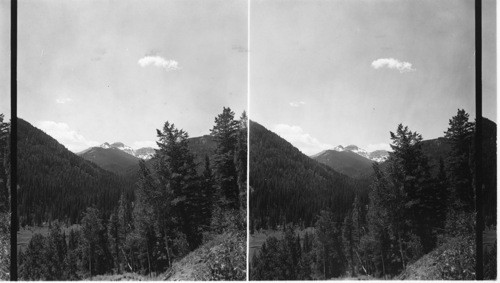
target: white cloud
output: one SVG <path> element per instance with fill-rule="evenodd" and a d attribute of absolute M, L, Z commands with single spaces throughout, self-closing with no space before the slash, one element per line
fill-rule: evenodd
<path fill-rule="evenodd" d="M 331 145 L 322 143 L 313 137 L 309 134 L 304 132 L 302 128 L 298 126 L 293 126 L 285 124 L 278 124 L 273 126 L 272 130 L 286 140 L 303 152 L 304 154 L 309 155 L 315 154 L 323 150 L 328 149 L 334 147 Z"/>
<path fill-rule="evenodd" d="M 70 98 L 58 98 L 57 100 L 56 98 L 56 103 L 60 104 L 64 104 L 72 101 L 72 99 Z"/>
<path fill-rule="evenodd" d="M 305 104 L 305 102 L 303 101 L 298 101 L 300 102 L 292 101 L 294 102 L 290 102 L 289 105 L 293 107 L 298 107 Z"/>
<path fill-rule="evenodd" d="M 369 144 L 366 148 L 367 151 L 370 152 L 377 150 L 383 150 L 392 151 L 392 150 L 389 144 L 385 143 L 379 143 L 377 144 Z"/>
<path fill-rule="evenodd" d="M 174 60 L 168 60 L 162 57 L 158 56 L 146 56 L 138 60 L 138 64 L 142 67 L 147 67 L 145 66 L 154 65 L 152 66 L 163 68 L 168 71 L 172 71 L 177 70 L 179 69 L 178 62 Z"/>
<path fill-rule="evenodd" d="M 379 58 L 381 59 L 374 60 L 371 64 L 373 68 L 378 69 L 386 67 L 390 69 L 396 69 L 401 73 L 414 71 L 417 70 L 413 68 L 411 63 L 407 62 L 402 62 L 396 59 L 392 58 Z"/>
<path fill-rule="evenodd" d="M 35 125 L 42 130 L 72 151 L 76 153 L 86 149 L 93 146 L 97 146 L 99 143 L 87 139 L 77 132 L 69 127 L 66 123 L 60 123 L 52 121 L 40 121 Z"/>
<path fill-rule="evenodd" d="M 155 141 L 135 141 L 134 143 L 133 141 L 133 146 L 131 146 L 135 149 L 137 149 L 145 147 L 150 147 L 158 149 L 158 147 Z"/>

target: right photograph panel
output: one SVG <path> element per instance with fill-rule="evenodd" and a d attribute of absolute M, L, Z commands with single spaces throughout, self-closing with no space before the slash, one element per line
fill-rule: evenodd
<path fill-rule="evenodd" d="M 474 144 L 475 127 L 477 122 L 475 110 L 475 42 L 474 1 L 351 1 L 316 1 L 250 0 L 250 184 L 249 221 L 250 231 L 249 280 L 397 279 L 406 280 L 476 279 L 475 231 L 476 227 Z M 491 103 L 483 112 L 483 145 L 484 245 L 484 279 L 496 279 L 496 106 Z M 495 60 L 494 43 L 495 3 L 483 0 L 485 20 L 492 21 L 483 26 L 486 49 L 483 61 Z M 485 101 L 496 101 L 496 82 L 488 74 L 484 80 Z"/>

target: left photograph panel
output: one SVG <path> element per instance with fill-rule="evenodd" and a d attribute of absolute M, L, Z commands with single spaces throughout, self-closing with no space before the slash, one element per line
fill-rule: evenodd
<path fill-rule="evenodd" d="M 18 94 L 17 98 L 18 156 L 18 205 L 19 227 L 17 234 L 18 275 L 20 280 L 246 280 L 247 128 L 247 4 L 246 0 L 138 1 L 78 1 L 20 0 L 18 10 Z M 0 70 L 1 114 L 10 110 L 3 102 L 8 96 L 8 69 Z M 1 62 L 8 62 L 8 47 L 2 42 L 0 49 Z M 8 1 L 0 1 L 1 14 L 8 14 Z M 8 234 L 8 222 L 2 221 L 2 233 Z M 8 31 L 1 16 L 1 35 Z M 4 251 L 9 249 L 2 249 L 0 262 L 4 263 Z M 4 127 L 2 122 L 2 155 Z M 2 120 L 8 121 L 7 113 Z"/>
<path fill-rule="evenodd" d="M 0 0 L 0 281 L 10 280 L 10 255 L 11 251 L 10 234 L 10 174 L 10 127 L 11 113 L 10 64 L 10 1 L 4 0 Z"/>

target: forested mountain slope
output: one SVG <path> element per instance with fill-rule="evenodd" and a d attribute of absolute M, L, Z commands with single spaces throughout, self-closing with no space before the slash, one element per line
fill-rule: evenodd
<path fill-rule="evenodd" d="M 81 157 L 96 164 L 102 168 L 109 171 L 119 174 L 127 174 L 129 168 L 134 167 L 138 171 L 139 161 L 140 159 L 125 152 L 121 150 L 114 148 L 109 148 L 93 147 L 77 155 L 81 156 Z"/>
<path fill-rule="evenodd" d="M 132 185 L 128 183 L 122 178 L 78 156 L 67 149 L 53 138 L 22 119 L 18 119 L 18 180 L 19 184 L 18 197 L 18 206 L 20 225 L 40 224 L 45 221 L 57 219 L 62 221 L 67 220 L 72 223 L 78 222 L 81 217 L 81 212 L 90 206 L 95 206 L 106 215 L 110 209 L 116 207 L 121 193 L 125 191 L 130 191 Z"/>
<path fill-rule="evenodd" d="M 320 154 L 313 157 L 313 159 L 332 168 L 336 171 L 340 173 L 344 174 L 350 177 L 355 178 L 361 177 L 367 173 L 365 172 L 371 172 L 372 166 L 374 162 L 364 157 L 350 151 L 344 151 L 326 150 Z"/>
<path fill-rule="evenodd" d="M 337 172 L 331 168 L 312 159 L 301 152 L 285 140 L 256 122 L 250 121 L 250 211 L 251 229 L 272 228 L 282 224 L 291 222 L 308 226 L 312 225 L 320 211 L 324 209 L 330 209 L 339 213 L 342 217 L 352 204 L 356 191 L 364 192 L 368 184 L 354 180 Z"/>

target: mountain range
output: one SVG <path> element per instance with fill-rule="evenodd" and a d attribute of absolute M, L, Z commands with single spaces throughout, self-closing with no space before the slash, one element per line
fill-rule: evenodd
<path fill-rule="evenodd" d="M 18 203 L 20 222 L 23 225 L 41 224 L 46 221 L 57 219 L 75 223 L 79 221 L 85 208 L 91 206 L 97 207 L 108 217 L 111 209 L 116 206 L 121 194 L 125 194 L 127 198 L 133 199 L 133 191 L 138 178 L 140 156 L 151 155 L 146 160 L 146 166 L 153 166 L 154 159 L 149 148 L 134 150 L 122 143 L 105 143 L 97 147 L 93 147 L 76 154 L 70 151 L 56 140 L 41 130 L 22 119 L 18 118 L 18 168 L 19 180 Z M 188 139 L 188 145 L 201 173 L 207 155 L 211 161 L 216 148 L 216 142 L 213 137 L 207 135 Z"/>
<path fill-rule="evenodd" d="M 325 150 L 310 157 L 314 159 L 319 156 L 323 155 L 327 152 L 333 152 L 331 151 L 342 152 L 351 152 L 363 157 L 369 160 L 380 163 L 386 161 L 389 156 L 389 152 L 386 150 L 377 150 L 370 152 L 367 151 L 355 145 L 351 145 L 345 146 L 339 145 L 332 149 L 326 150 Z"/>
<path fill-rule="evenodd" d="M 389 152 L 385 150 L 378 150 L 371 152 L 369 152 L 355 145 L 351 145 L 345 146 L 339 145 L 331 149 L 325 150 L 309 157 L 332 168 L 338 172 L 357 179 L 368 177 L 372 174 L 372 165 L 374 162 L 381 163 L 385 162 L 389 156 Z"/>
<path fill-rule="evenodd" d="M 85 159 L 94 163 L 104 169 L 120 175 L 133 176 L 137 173 L 139 161 L 142 159 L 146 161 L 146 164 L 151 164 L 153 158 L 155 154 L 155 149 L 150 147 L 145 147 L 135 150 L 121 142 L 117 142 L 110 144 L 106 142 L 97 147 L 92 147 L 76 154 Z M 216 143 L 214 139 L 209 135 L 203 135 L 205 136 L 190 138 L 188 140 L 188 145 L 191 152 L 195 158 L 195 162 L 199 164 L 199 169 L 203 168 L 205 155 L 211 158 L 215 151 Z"/>
<path fill-rule="evenodd" d="M 121 142 L 117 142 L 110 144 L 106 142 L 97 147 L 92 147 L 81 152 L 77 153 L 77 155 L 83 155 L 89 151 L 91 151 L 98 148 L 107 149 L 116 149 L 135 157 L 141 159 L 147 160 L 153 157 L 155 153 L 155 149 L 151 147 L 145 147 L 135 150 L 129 146 L 128 146 Z"/>

